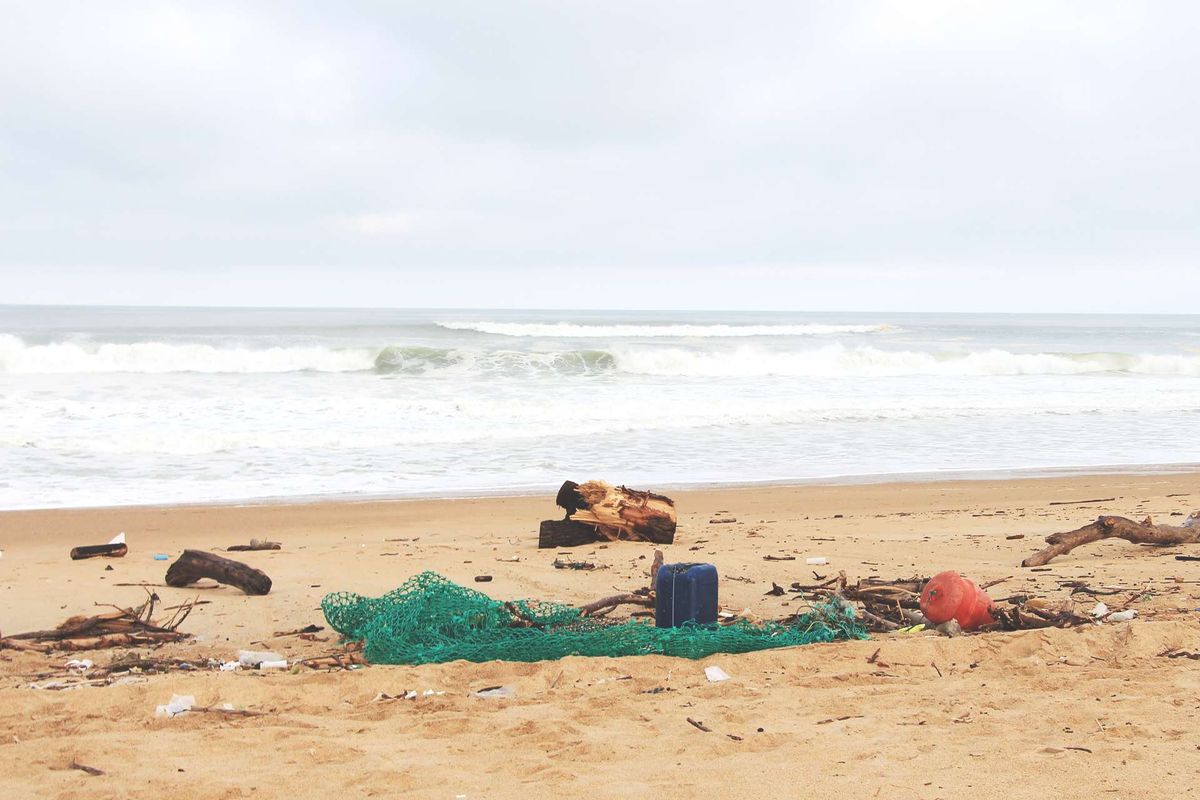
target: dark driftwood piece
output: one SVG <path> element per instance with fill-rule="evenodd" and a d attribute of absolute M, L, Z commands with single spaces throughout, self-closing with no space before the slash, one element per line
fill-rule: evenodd
<path fill-rule="evenodd" d="M 568 548 L 596 542 L 598 538 L 596 531 L 593 526 L 567 519 L 568 520 L 547 520 L 540 523 L 538 548 Z"/>
<path fill-rule="evenodd" d="M 74 547 L 70 552 L 70 558 L 73 560 L 79 560 L 96 557 L 123 557 L 128 553 L 127 544 L 121 543 L 119 544 L 109 544 Z"/>
<path fill-rule="evenodd" d="M 282 546 L 279 542 L 270 541 L 255 539 L 251 539 L 248 545 L 234 545 L 227 548 L 227 551 L 251 551 L 280 550 Z"/>
<path fill-rule="evenodd" d="M 180 557 L 169 568 L 165 577 L 166 585 L 174 587 L 184 587 L 202 578 L 212 578 L 220 583 L 234 586 L 240 589 L 248 595 L 266 595 L 271 589 L 272 581 L 266 574 L 243 563 L 198 550 L 185 550 Z"/>
<path fill-rule="evenodd" d="M 1101 516 L 1095 522 L 1072 531 L 1057 533 L 1045 538 L 1049 546 L 1022 561 L 1022 567 L 1035 567 L 1045 565 L 1055 557 L 1066 554 L 1078 546 L 1108 538 L 1120 538 L 1136 544 L 1167 546 L 1200 542 L 1200 527 L 1180 527 L 1154 524 L 1149 516 L 1141 523 L 1120 516 Z"/>

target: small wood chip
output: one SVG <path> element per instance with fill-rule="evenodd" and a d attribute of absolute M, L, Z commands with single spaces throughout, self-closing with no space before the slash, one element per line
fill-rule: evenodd
<path fill-rule="evenodd" d="M 704 725 L 704 723 L 695 719 L 691 717 L 687 717 L 687 722 L 698 729 L 705 732 L 711 732 L 711 729 Z"/>

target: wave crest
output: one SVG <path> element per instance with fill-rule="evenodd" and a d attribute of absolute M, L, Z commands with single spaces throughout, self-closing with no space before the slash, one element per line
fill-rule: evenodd
<path fill-rule="evenodd" d="M 779 324 L 745 325 L 715 324 L 710 325 L 682 324 L 637 325 L 631 324 L 591 325 L 562 322 L 556 323 L 519 323 L 476 321 L 438 322 L 436 326 L 449 330 L 474 332 L 513 337 L 562 338 L 728 338 L 782 336 L 809 336 L 880 333 L 895 332 L 898 328 L 885 324 L 836 325 L 832 324 Z"/>

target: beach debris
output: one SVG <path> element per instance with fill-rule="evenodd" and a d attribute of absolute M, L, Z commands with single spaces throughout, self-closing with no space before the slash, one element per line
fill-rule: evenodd
<path fill-rule="evenodd" d="M 325 626 L 311 624 L 300 628 L 283 632 L 278 631 L 273 633 L 274 638 L 281 638 L 293 636 L 303 636 L 307 634 L 314 634 L 319 632 L 325 630 Z"/>
<path fill-rule="evenodd" d="M 272 581 L 265 573 L 246 564 L 203 551 L 187 549 L 168 569 L 165 578 L 165 583 L 172 587 L 184 587 L 203 578 L 210 578 L 224 584 L 235 586 L 248 595 L 267 595 L 271 589 Z"/>
<path fill-rule="evenodd" d="M 764 593 L 764 596 L 783 596 L 787 593 L 784 588 L 773 582 L 772 583 L 772 589 Z"/>
<path fill-rule="evenodd" d="M 697 720 L 691 717 L 687 717 L 686 720 L 691 725 L 704 732 L 711 732 L 711 729 L 705 725 L 702 721 Z"/>
<path fill-rule="evenodd" d="M 128 551 L 127 545 L 123 543 L 111 543 L 109 544 L 81 546 L 75 547 L 70 550 L 70 559 L 75 560 L 80 560 L 97 557 L 117 558 L 124 557 Z"/>
<path fill-rule="evenodd" d="M 68 766 L 68 769 L 72 769 L 82 771 L 91 776 L 102 776 L 106 774 L 103 770 L 72 760 Z"/>
<path fill-rule="evenodd" d="M 259 651 L 239 650 L 237 653 L 237 661 L 242 667 L 251 668 L 271 668 L 262 666 L 265 664 L 277 664 L 281 661 L 286 667 L 286 662 L 282 656 L 272 651 Z"/>
<path fill-rule="evenodd" d="M 729 524 L 736 523 L 737 519 L 733 517 L 714 517 L 709 520 L 709 524 Z"/>
<path fill-rule="evenodd" d="M 1193 652 L 1180 649 L 1171 649 L 1158 654 L 1161 657 L 1172 658 L 1170 659 L 1182 658 L 1192 660 L 1200 660 L 1200 652 Z"/>
<path fill-rule="evenodd" d="M 85 672 L 93 667 L 94 663 L 89 659 L 71 659 L 64 664 L 64 669 Z"/>
<path fill-rule="evenodd" d="M 829 564 L 829 559 L 826 557 L 808 557 L 806 560 L 806 565 L 817 566 L 825 565 Z"/>
<path fill-rule="evenodd" d="M 504 699 L 515 698 L 517 694 L 515 688 L 505 685 L 503 686 L 493 686 L 472 692 L 471 696 L 484 699 L 500 698 Z"/>
<path fill-rule="evenodd" d="M 362 642 L 347 642 L 344 649 L 323 655 L 296 661 L 295 664 L 306 666 L 312 669 L 349 670 L 360 669 L 368 664 L 361 651 L 362 647 Z"/>
<path fill-rule="evenodd" d="M 709 682 L 720 682 L 728 680 L 732 677 L 718 666 L 712 665 L 704 668 L 705 675 Z"/>
<path fill-rule="evenodd" d="M 590 571 L 598 568 L 596 564 L 586 561 L 575 561 L 569 558 L 565 560 L 556 558 L 552 565 L 557 569 L 566 569 Z"/>
<path fill-rule="evenodd" d="M 1106 498 L 1100 498 L 1080 500 L 1064 501 L 1052 501 L 1046 504 L 1049 506 L 1072 505 L 1107 502 L 1115 501 L 1116 497 L 1108 497 Z"/>
<path fill-rule="evenodd" d="M 936 626 L 937 632 L 942 635 L 951 638 L 962 635 L 965 631 L 957 619 L 951 619 Z M 923 628 L 923 626 L 914 626 L 919 627 Z"/>
<path fill-rule="evenodd" d="M 79 651 L 124 646 L 152 646 L 186 639 L 189 635 L 176 630 L 190 613 L 195 602 L 185 603 L 173 608 L 174 614 L 165 620 L 153 621 L 153 616 L 158 596 L 148 592 L 147 601 L 137 608 L 117 608 L 113 611 L 91 616 L 72 616 L 55 628 L 11 635 L 0 639 L 0 649 L 28 650 L 46 653 L 56 650 Z"/>
<path fill-rule="evenodd" d="M 919 601 L 921 611 L 935 626 L 955 619 L 965 632 L 995 623 L 990 611 L 992 599 L 974 583 L 953 571 L 945 571 L 936 575 L 927 582 L 922 590 Z"/>
<path fill-rule="evenodd" d="M 279 550 L 283 547 L 279 542 L 263 540 L 252 538 L 248 545 L 233 545 L 226 548 L 227 551 L 256 551 Z"/>
<path fill-rule="evenodd" d="M 542 521 L 539 530 L 539 548 L 571 547 L 601 541 L 633 540 L 667 544 L 673 543 L 677 524 L 674 501 L 663 495 L 608 484 L 602 481 L 590 481 L 580 485 L 566 480 L 558 492 L 555 503 L 566 511 L 565 519 Z"/>
<path fill-rule="evenodd" d="M 191 695 L 173 695 L 167 704 L 157 706 L 155 712 L 155 717 L 162 717 L 173 718 L 189 712 L 195 705 L 195 697 Z"/>
<path fill-rule="evenodd" d="M 493 576 L 489 575 L 478 575 L 474 577 L 474 582 L 481 583 L 490 582 L 493 580 Z"/>
<path fill-rule="evenodd" d="M 158 561 L 165 561 L 169 560 L 169 555 L 164 553 L 158 553 L 153 555 L 153 560 Z"/>
<path fill-rule="evenodd" d="M 1105 615 L 1109 613 L 1109 609 L 1107 605 L 1099 601 L 1091 611 L 1091 616 L 1098 618 L 1104 617 Z"/>
<path fill-rule="evenodd" d="M 1056 557 L 1069 553 L 1078 546 L 1109 538 L 1119 538 L 1137 544 L 1167 546 L 1196 543 L 1200 542 L 1200 528 L 1195 525 L 1175 526 L 1153 524 L 1152 517 L 1147 517 L 1140 523 L 1123 517 L 1103 515 L 1092 523 L 1071 531 L 1056 533 L 1046 537 L 1047 547 L 1022 561 L 1021 567 L 1041 567 Z"/>
<path fill-rule="evenodd" d="M 1104 620 L 1108 622 L 1123 622 L 1135 619 L 1138 613 L 1136 609 L 1127 609 L 1120 611 L 1114 612 L 1108 615 Z"/>
<path fill-rule="evenodd" d="M 796 556 L 785 555 L 781 556 L 769 554 L 763 556 L 763 560 L 772 561 L 792 561 L 796 560 Z"/>

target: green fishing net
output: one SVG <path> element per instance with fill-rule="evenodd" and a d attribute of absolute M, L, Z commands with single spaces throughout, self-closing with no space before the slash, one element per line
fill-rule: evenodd
<path fill-rule="evenodd" d="M 366 660 L 380 664 L 417 664 L 446 662 L 461 659 L 474 662 L 497 660 L 528 662 L 560 658 L 571 655 L 612 657 L 657 654 L 697 659 L 716 653 L 736 653 L 845 639 L 866 639 L 866 634 L 850 607 L 836 600 L 821 604 L 789 623 L 752 624 L 743 620 L 724 626 L 687 625 L 676 628 L 659 628 L 650 623 L 635 620 L 620 622 L 582 616 L 576 607 L 529 600 L 502 602 L 455 583 L 433 572 L 422 572 L 382 597 L 372 598 L 345 592 L 332 593 L 323 598 L 321 606 L 329 625 L 348 639 L 363 641 Z"/>

